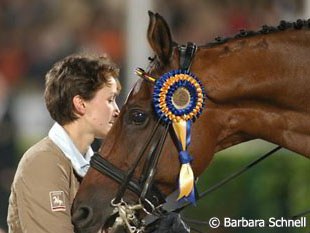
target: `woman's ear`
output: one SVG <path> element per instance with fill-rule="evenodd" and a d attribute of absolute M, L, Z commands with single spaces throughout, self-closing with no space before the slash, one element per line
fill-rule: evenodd
<path fill-rule="evenodd" d="M 85 106 L 85 102 L 83 98 L 79 95 L 75 95 L 77 96 L 74 96 L 72 102 L 73 100 L 73 105 L 76 113 L 81 116 L 85 114 L 86 107 Z"/>

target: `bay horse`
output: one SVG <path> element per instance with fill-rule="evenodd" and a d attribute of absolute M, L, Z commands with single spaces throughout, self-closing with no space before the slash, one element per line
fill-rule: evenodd
<path fill-rule="evenodd" d="M 205 107 L 199 119 L 193 124 L 189 151 L 193 158 L 191 164 L 195 177 L 199 176 L 209 164 L 216 152 L 240 143 L 258 138 L 274 143 L 309 158 L 310 152 L 310 40 L 309 21 L 299 20 L 293 23 L 283 21 L 276 27 L 263 26 L 260 31 L 243 31 L 231 38 L 218 38 L 213 42 L 198 47 L 191 61 L 190 71 L 199 78 L 206 92 Z M 111 213 L 121 204 L 126 206 L 132 203 L 137 203 L 139 198 L 134 185 L 128 190 L 131 182 L 137 184 L 145 176 L 144 172 L 150 159 L 149 155 L 143 155 L 137 162 L 137 157 L 150 135 L 155 136 L 151 141 L 160 141 L 163 136 L 164 127 L 161 123 L 158 131 L 151 131 L 156 127 L 157 121 L 152 100 L 154 85 L 149 79 L 159 79 L 163 74 L 180 68 L 180 46 L 172 40 L 170 29 L 162 16 L 149 12 L 150 20 L 147 33 L 148 41 L 155 54 L 143 79 L 138 80 L 131 91 L 118 119 L 112 128 L 99 152 L 101 158 L 114 168 L 113 173 L 123 172 L 123 176 L 104 175 L 92 166 L 82 182 L 72 209 L 72 217 L 76 232 L 92 233 L 104 228 L 106 232 L 113 232 L 108 230 Z M 180 165 L 173 135 L 168 133 L 162 143 L 152 187 L 156 187 L 164 197 L 176 190 Z M 126 201 L 114 203 L 115 197 L 119 192 L 120 183 L 126 184 L 121 196 Z M 158 144 L 148 143 L 146 151 L 151 150 Z M 131 176 L 127 179 L 130 169 L 136 164 Z M 139 232 L 132 229 L 128 232 Z M 116 213 L 121 214 L 119 209 Z"/>

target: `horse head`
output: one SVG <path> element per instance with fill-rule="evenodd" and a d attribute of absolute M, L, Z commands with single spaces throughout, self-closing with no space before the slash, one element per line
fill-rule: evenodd
<path fill-rule="evenodd" d="M 310 94 L 306 89 L 309 84 L 310 71 L 309 66 L 310 38 L 307 22 L 288 24 L 283 22 L 276 28 L 264 28 L 257 33 L 243 32 L 230 39 L 219 39 L 215 42 L 197 48 L 188 65 L 191 71 L 200 81 L 206 92 L 205 107 L 191 128 L 191 143 L 188 150 L 193 159 L 190 164 L 194 174 L 197 178 L 209 164 L 215 152 L 219 151 L 236 144 L 256 138 L 261 138 L 305 155 L 310 156 L 310 125 L 308 101 Z M 154 82 L 171 71 L 180 69 L 180 60 L 182 60 L 182 47 L 173 41 L 168 25 L 162 16 L 149 12 L 150 19 L 147 34 L 148 41 L 155 54 L 147 71 L 137 70 L 143 79 L 137 81 L 120 113 L 119 117 L 112 128 L 99 152 L 100 156 L 95 156 L 91 167 L 82 182 L 72 209 L 73 221 L 77 232 L 96 232 L 101 228 L 108 229 L 120 213 L 120 204 L 132 206 L 138 202 L 148 209 L 141 201 L 142 192 L 145 201 L 154 200 L 159 206 L 165 197 L 178 188 L 178 179 L 180 168 L 176 138 L 171 129 L 167 131 L 164 124 L 159 123 L 153 104 Z M 145 172 L 154 172 L 153 179 L 148 180 L 150 174 Z M 135 213 L 139 218 L 145 211 L 141 211 Z M 106 172 L 100 173 L 101 169 L 110 171 Z M 149 185 L 145 191 L 145 184 Z M 157 166 L 149 166 L 150 163 Z M 304 138 L 302 143 L 300 137 Z"/>

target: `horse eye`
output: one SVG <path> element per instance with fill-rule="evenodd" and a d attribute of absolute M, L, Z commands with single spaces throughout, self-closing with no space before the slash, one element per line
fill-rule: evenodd
<path fill-rule="evenodd" d="M 134 124 L 138 124 L 136 125 L 142 124 L 144 123 L 147 117 L 147 114 L 144 112 L 140 110 L 132 110 L 130 113 L 130 121 Z"/>

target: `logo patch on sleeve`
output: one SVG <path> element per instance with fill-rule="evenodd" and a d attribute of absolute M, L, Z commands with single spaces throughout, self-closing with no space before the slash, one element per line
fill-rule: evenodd
<path fill-rule="evenodd" d="M 50 197 L 51 209 L 53 211 L 66 211 L 65 200 L 65 196 L 63 191 L 52 191 L 49 193 Z"/>

